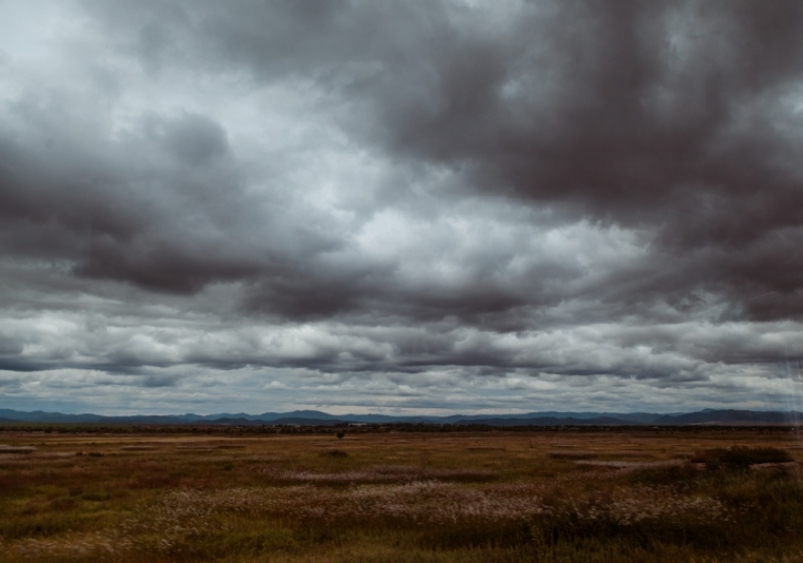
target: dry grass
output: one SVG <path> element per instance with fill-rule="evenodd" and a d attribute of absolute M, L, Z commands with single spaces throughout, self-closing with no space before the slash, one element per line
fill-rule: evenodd
<path fill-rule="evenodd" d="M 18 446 L 0 445 L 0 454 L 30 454 L 35 452 L 36 448 L 32 446 Z"/>
<path fill-rule="evenodd" d="M 42 434 L 4 431 L 8 449 L 25 448 L 28 455 L 0 455 L 0 561 L 121 561 L 277 561 L 282 562 L 403 561 L 626 561 L 803 561 L 803 482 L 797 462 L 803 455 L 792 433 L 706 430 L 695 433 L 637 431 L 556 436 L 550 432 L 424 434 L 400 433 L 349 434 L 345 439 L 284 435 L 200 438 L 196 435 Z M 691 463 L 686 460 L 731 460 L 735 452 L 756 459 L 753 472 L 729 463 Z M 771 451 L 767 447 L 789 451 L 794 461 Z"/>

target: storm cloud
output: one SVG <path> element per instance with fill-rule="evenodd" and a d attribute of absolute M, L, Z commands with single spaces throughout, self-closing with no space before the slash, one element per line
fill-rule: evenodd
<path fill-rule="evenodd" d="M 0 53 L 0 399 L 5 406 L 63 404 L 64 408 L 125 409 L 263 410 L 308 406 L 331 409 L 537 410 L 544 407 L 673 410 L 719 405 L 775 408 L 800 399 L 800 363 L 803 358 L 803 174 L 803 5 L 794 0 L 712 2 L 694 1 L 324 1 L 42 2 L 29 6 L 2 2 Z"/>

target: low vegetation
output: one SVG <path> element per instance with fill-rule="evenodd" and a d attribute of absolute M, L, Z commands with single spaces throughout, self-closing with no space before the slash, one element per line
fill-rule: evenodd
<path fill-rule="evenodd" d="M 752 466 L 768 464 L 789 463 L 794 461 L 793 457 L 786 451 L 772 447 L 747 447 L 736 446 L 732 447 L 708 449 L 700 452 L 692 458 L 692 462 L 704 463 L 708 470 L 725 469 L 735 471 L 748 471 Z"/>
<path fill-rule="evenodd" d="M 428 434 L 393 432 L 337 435 L 201 436 L 171 431 L 167 434 L 36 433 L 13 430 L 1 434 L 9 449 L 0 448 L 0 562 L 112 561 L 127 562 L 207 561 L 222 562 L 510 562 L 675 562 L 803 562 L 803 482 L 798 464 L 801 452 L 794 433 L 722 430 L 693 433 L 653 432 L 471 432 Z M 27 447 L 25 455 L 9 451 Z"/>

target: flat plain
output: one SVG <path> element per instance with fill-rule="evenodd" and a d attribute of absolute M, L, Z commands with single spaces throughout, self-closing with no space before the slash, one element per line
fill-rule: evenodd
<path fill-rule="evenodd" d="M 359 562 L 680 561 L 803 562 L 803 444 L 794 428 L 694 428 L 566 429 L 414 432 L 390 428 L 350 429 L 339 439 L 334 428 L 313 433 L 179 428 L 104 428 L 55 426 L 39 429 L 0 425 L 0 561 L 82 561 Z"/>

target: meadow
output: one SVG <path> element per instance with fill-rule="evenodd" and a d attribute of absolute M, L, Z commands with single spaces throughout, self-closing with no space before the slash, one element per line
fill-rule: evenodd
<path fill-rule="evenodd" d="M 579 429 L 414 432 L 390 428 L 350 430 L 340 439 L 332 429 L 306 433 L 191 432 L 180 428 L 151 429 L 25 428 L 0 425 L 0 562 L 110 561 L 131 562 L 204 561 L 227 562 L 602 562 L 803 562 L 803 443 L 791 428 Z"/>

